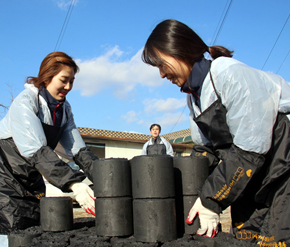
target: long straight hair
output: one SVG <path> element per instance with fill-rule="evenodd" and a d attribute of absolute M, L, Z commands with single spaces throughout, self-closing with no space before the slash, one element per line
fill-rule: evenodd
<path fill-rule="evenodd" d="M 158 66 L 164 63 L 163 62 L 159 55 L 159 52 L 169 55 L 173 57 L 186 63 L 191 68 L 195 62 L 201 60 L 204 56 L 204 52 L 209 52 L 212 58 L 215 59 L 221 56 L 232 57 L 233 52 L 221 46 L 216 46 L 208 47 L 204 42 L 193 30 L 183 23 L 173 19 L 169 19 L 162 22 L 157 25 L 148 38 L 143 50 L 142 57 L 143 62 L 153 66 Z"/>

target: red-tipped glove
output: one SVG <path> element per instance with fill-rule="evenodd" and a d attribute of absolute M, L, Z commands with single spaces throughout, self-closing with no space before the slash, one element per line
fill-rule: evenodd
<path fill-rule="evenodd" d="M 189 212 L 189 214 L 186 221 L 187 224 L 192 224 L 193 221 L 197 214 L 198 214 L 200 222 L 201 227 L 195 232 L 199 235 L 205 235 L 212 238 L 216 236 L 218 232 L 218 226 L 220 222 L 220 215 L 202 205 L 200 198 L 197 198 L 196 202 L 195 203 Z"/>
<path fill-rule="evenodd" d="M 73 183 L 70 187 L 70 188 L 73 192 L 73 196 L 74 196 L 76 200 L 83 209 L 89 214 L 95 215 L 95 205 L 94 201 L 95 201 L 94 193 L 90 187 L 84 183 L 80 182 L 76 182 L 78 183 Z"/>

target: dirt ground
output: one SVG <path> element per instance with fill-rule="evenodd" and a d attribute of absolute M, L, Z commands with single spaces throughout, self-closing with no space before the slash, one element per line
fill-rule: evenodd
<path fill-rule="evenodd" d="M 222 231 L 226 233 L 229 233 L 230 231 L 231 218 L 230 213 L 230 207 L 227 208 L 227 209 L 223 211 L 224 212 L 220 215 L 220 219 L 222 226 Z M 94 216 L 85 212 L 82 208 L 78 207 L 78 205 L 74 204 L 74 207 L 73 212 L 74 218 L 91 217 L 95 218 L 94 217 Z"/>

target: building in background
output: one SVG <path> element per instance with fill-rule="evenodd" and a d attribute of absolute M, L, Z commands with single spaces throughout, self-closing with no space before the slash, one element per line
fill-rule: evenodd
<path fill-rule="evenodd" d="M 144 143 L 148 141 L 151 137 L 151 135 L 147 135 L 134 133 L 113 131 L 87 128 L 78 128 L 80 132 L 82 137 L 86 144 L 90 149 L 95 154 L 100 158 L 124 158 L 131 159 L 135 156 L 141 155 L 142 150 Z M 173 148 L 174 156 L 189 156 L 192 150 L 193 145 L 192 140 L 190 134 L 190 129 L 179 131 L 163 135 L 160 135 L 169 141 Z"/>

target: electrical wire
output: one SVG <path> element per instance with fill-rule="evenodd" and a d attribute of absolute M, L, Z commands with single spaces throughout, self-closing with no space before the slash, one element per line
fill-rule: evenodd
<path fill-rule="evenodd" d="M 289 50 L 283 61 L 280 66 L 276 73 L 277 75 L 279 71 L 284 63 L 290 52 L 290 48 Z"/>
<path fill-rule="evenodd" d="M 66 23 L 66 25 L 61 39 L 60 43 L 61 45 L 64 35 L 64 34 L 68 25 L 71 15 L 72 11 L 72 9 L 71 9 L 68 20 Z"/>
<path fill-rule="evenodd" d="M 74 4 L 75 0 L 71 0 L 69 8 L 65 19 L 60 33 L 54 50 L 55 52 L 58 48 L 59 49 L 61 43 L 65 33 L 67 26 L 69 22 L 72 11 Z"/>
<path fill-rule="evenodd" d="M 222 28 L 228 13 L 232 3 L 232 0 L 230 0 L 230 3 L 229 3 L 225 14 L 224 14 L 227 4 L 226 4 L 221 16 L 220 21 L 218 23 L 217 27 L 213 37 L 215 36 L 214 41 L 213 40 L 212 45 L 214 44 L 217 39 Z M 185 105 L 179 117 L 169 133 L 171 133 L 179 121 L 186 107 L 186 105 Z M 217 33 L 216 36 L 215 35 L 215 33 Z M 222 23 L 221 21 L 222 18 Z M 217 31 L 218 29 L 218 32 L 216 32 Z M 223 19 L 222 17 L 223 15 Z"/>
<path fill-rule="evenodd" d="M 223 11 L 221 18 L 222 18 L 223 15 L 222 23 L 220 18 L 220 21 L 219 22 L 216 30 L 218 29 L 218 31 L 214 31 L 216 32 L 213 34 L 216 34 L 214 40 L 213 38 L 213 43 L 212 41 L 211 45 L 214 45 L 219 35 L 224 23 L 227 16 L 232 3 L 232 0 L 230 0 L 230 2 L 228 6 L 225 14 L 224 15 L 225 9 Z M 221 21 L 221 25 L 220 23 Z M 226 9 L 226 6 L 225 7 Z"/>
<path fill-rule="evenodd" d="M 175 124 L 172 128 L 169 133 L 172 133 L 173 130 L 179 121 L 186 107 L 186 105 L 185 105 L 178 119 Z"/>
<path fill-rule="evenodd" d="M 276 44 L 280 37 L 284 29 L 284 28 L 286 25 L 290 16 L 290 14 L 289 14 L 280 32 L 271 50 L 265 62 L 264 63 L 263 67 L 260 69 L 264 70 L 263 69 L 269 58 L 273 50 L 276 45 Z"/>
<path fill-rule="evenodd" d="M 212 40 L 211 43 L 211 45 L 215 44 L 213 42 L 215 39 L 217 33 L 220 26 L 220 24 L 224 15 L 226 8 L 227 4 L 226 4 L 223 11 L 219 21 L 216 27 L 215 31 L 211 40 Z"/>

